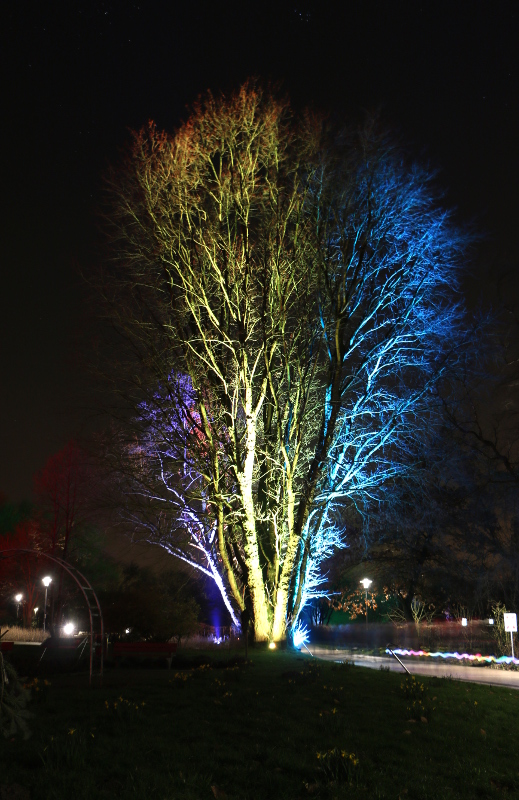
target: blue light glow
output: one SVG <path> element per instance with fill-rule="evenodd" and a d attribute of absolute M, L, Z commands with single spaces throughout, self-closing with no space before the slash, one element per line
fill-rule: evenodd
<path fill-rule="evenodd" d="M 298 621 L 293 631 L 293 641 L 294 647 L 299 648 L 306 645 L 309 641 L 309 631 L 307 627 L 299 621 Z"/>

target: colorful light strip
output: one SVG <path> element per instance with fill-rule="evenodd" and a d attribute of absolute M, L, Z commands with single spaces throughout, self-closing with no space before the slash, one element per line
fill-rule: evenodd
<path fill-rule="evenodd" d="M 445 659 L 451 658 L 459 660 L 465 660 L 501 664 L 512 664 L 519 665 L 519 659 L 511 657 L 503 656 L 497 658 L 494 656 L 484 656 L 480 654 L 469 654 L 465 653 L 461 654 L 457 652 L 452 653 L 436 652 L 430 652 L 422 650 L 418 651 L 402 649 L 394 649 L 392 650 L 386 649 L 386 653 L 390 654 L 393 653 L 400 656 L 412 656 L 419 657 L 423 656 L 436 658 L 437 657 Z"/>

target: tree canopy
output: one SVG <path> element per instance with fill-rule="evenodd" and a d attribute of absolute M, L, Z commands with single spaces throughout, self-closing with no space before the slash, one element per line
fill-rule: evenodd
<path fill-rule="evenodd" d="M 372 123 L 356 133 L 337 129 L 309 113 L 294 117 L 287 102 L 250 82 L 229 97 L 200 99 L 187 121 L 171 136 L 151 124 L 135 135 L 130 153 L 108 178 L 111 257 L 99 281 L 105 311 L 127 345 L 125 357 L 111 362 L 113 385 L 126 410 L 117 428 L 118 450 L 117 484 L 125 517 L 139 537 L 157 543 L 215 579 L 234 620 L 251 618 L 257 640 L 280 640 L 295 626 L 304 603 L 323 592 L 322 562 L 346 543 L 344 509 L 380 501 L 390 481 L 412 468 L 416 441 L 434 427 L 435 384 L 455 362 L 468 336 L 457 297 L 459 265 L 466 243 L 438 202 L 429 173 L 410 163 Z"/>

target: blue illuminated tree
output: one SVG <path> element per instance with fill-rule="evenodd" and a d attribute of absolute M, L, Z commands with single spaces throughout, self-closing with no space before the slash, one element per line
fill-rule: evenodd
<path fill-rule="evenodd" d="M 335 133 L 311 114 L 294 121 L 287 104 L 250 83 L 228 99 L 209 96 L 196 105 L 189 120 L 171 137 L 150 125 L 137 135 L 124 166 L 110 176 L 113 259 L 101 283 L 111 320 L 122 333 L 136 363 L 124 368 L 133 422 L 120 428 L 125 504 L 135 530 L 216 577 L 231 613 L 248 612 L 258 640 L 282 639 L 295 624 L 306 601 L 325 592 L 321 563 L 346 543 L 344 508 L 381 502 L 391 481 L 413 468 L 413 442 L 435 424 L 435 384 L 455 363 L 468 338 L 458 297 L 458 267 L 466 243 L 439 206 L 429 173 L 406 163 L 405 157 L 369 124 L 358 134 Z"/>

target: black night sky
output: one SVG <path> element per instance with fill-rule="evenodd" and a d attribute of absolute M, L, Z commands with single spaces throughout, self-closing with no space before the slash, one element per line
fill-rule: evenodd
<path fill-rule="evenodd" d="M 128 138 L 128 131 L 151 119 L 171 131 L 187 114 L 186 107 L 202 92 L 234 89 L 250 74 L 281 82 L 296 106 L 311 104 L 332 114 L 360 120 L 365 110 L 381 109 L 383 119 L 409 146 L 410 152 L 439 170 L 439 181 L 462 222 L 473 222 L 486 236 L 474 257 L 472 277 L 466 284 L 471 303 L 486 289 L 494 272 L 517 269 L 519 154 L 519 9 L 516 0 L 469 0 L 430 1 L 379 0 L 243 2 L 148 2 L 77 0 L 67 3 L 31 0 L 1 5 L 3 226 L 1 266 L 0 491 L 15 501 L 30 496 L 33 473 L 73 435 L 79 435 L 89 426 L 89 379 L 78 353 L 88 351 L 91 331 L 78 265 L 86 272 L 95 257 L 95 215 L 104 171 Z"/>

